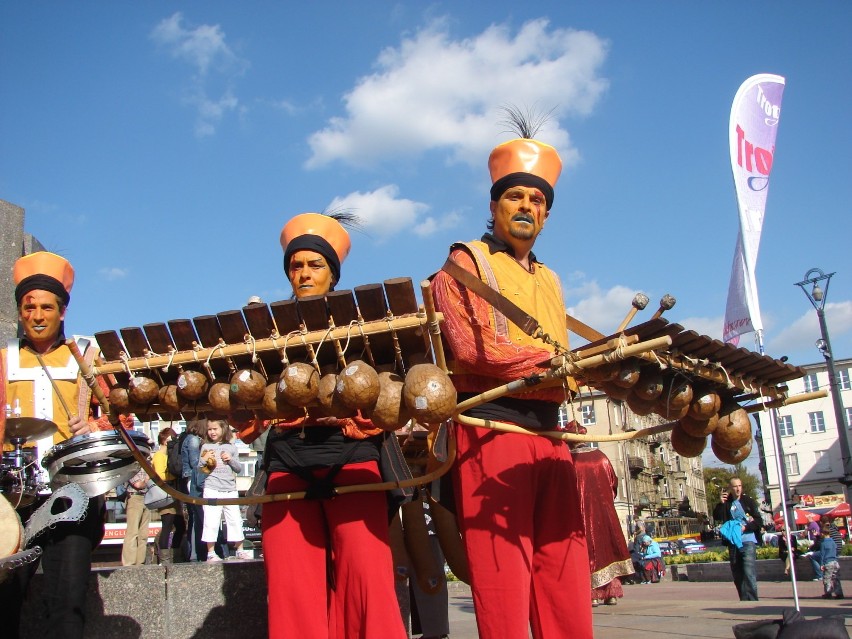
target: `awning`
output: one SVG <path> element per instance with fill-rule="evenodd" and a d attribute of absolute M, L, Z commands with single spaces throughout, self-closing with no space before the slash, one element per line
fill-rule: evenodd
<path fill-rule="evenodd" d="M 795 518 L 794 525 L 805 525 L 812 521 L 820 521 L 820 515 L 805 509 L 794 508 L 794 514 Z M 773 519 L 776 524 L 779 525 L 783 522 L 784 518 L 783 513 L 779 511 L 774 515 Z"/>
<path fill-rule="evenodd" d="M 826 515 L 833 517 L 848 517 L 852 516 L 852 510 L 848 502 L 842 502 L 832 509 L 827 512 L 826 511 Z"/>

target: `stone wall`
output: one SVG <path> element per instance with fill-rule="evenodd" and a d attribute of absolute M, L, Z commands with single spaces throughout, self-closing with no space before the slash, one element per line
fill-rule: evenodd
<path fill-rule="evenodd" d="M 267 636 L 266 589 L 263 561 L 198 564 L 151 565 L 94 570 L 88 587 L 86 637 L 133 639 L 186 639 L 194 637 L 230 639 L 260 639 Z M 30 593 L 24 613 L 22 639 L 40 639 L 46 635 L 42 614 L 35 603 L 42 584 L 42 574 L 36 574 L 31 582 Z"/>
<path fill-rule="evenodd" d="M 267 593 L 263 561 L 232 561 L 213 564 L 186 563 L 169 565 L 150 565 L 94 570 L 90 579 L 87 606 L 86 636 L 101 639 L 263 639 L 267 637 Z M 45 635 L 42 613 L 36 604 L 44 575 L 37 573 L 31 581 L 30 592 L 23 612 L 22 639 L 42 639 Z M 409 617 L 407 582 L 400 582 L 397 589 L 398 603 L 405 620 Z"/>

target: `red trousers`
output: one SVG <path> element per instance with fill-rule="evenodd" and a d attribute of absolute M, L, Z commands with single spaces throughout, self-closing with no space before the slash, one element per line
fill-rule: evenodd
<path fill-rule="evenodd" d="M 407 637 L 395 594 L 393 568 L 389 546 L 386 496 L 384 492 L 368 492 L 337 496 L 328 500 L 298 500 L 263 504 L 262 539 L 268 590 L 268 632 L 270 638 L 329 639 L 403 639 Z M 381 478 L 375 462 L 346 465 L 335 477 L 335 486 L 380 482 Z M 269 478 L 267 492 L 271 494 L 305 490 L 305 481 L 290 473 L 272 473 Z M 334 590 L 327 580 L 326 545 L 332 548 Z"/>
<path fill-rule="evenodd" d="M 480 639 L 527 639 L 531 628 L 534 639 L 591 638 L 593 634 L 589 564 L 573 464 L 567 445 L 550 438 L 492 431 L 457 425 L 458 458 L 454 467 L 457 514 L 470 567 L 471 584 Z"/>

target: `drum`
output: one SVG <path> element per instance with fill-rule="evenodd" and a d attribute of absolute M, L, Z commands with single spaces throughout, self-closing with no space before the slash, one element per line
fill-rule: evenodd
<path fill-rule="evenodd" d="M 78 484 L 89 497 L 96 497 L 129 480 L 140 468 L 130 450 L 119 435 L 113 431 L 101 431 L 93 433 L 75 436 L 51 448 L 45 455 L 41 465 L 48 471 L 51 488 L 55 489 L 70 483 Z M 150 454 L 152 444 L 143 432 L 128 430 L 127 434 L 146 458 Z"/>
<path fill-rule="evenodd" d="M 30 506 L 35 500 L 38 494 L 39 486 L 38 471 L 35 449 L 19 449 L 21 450 L 3 452 L 0 468 L 0 492 L 11 504 L 15 509 Z"/>
<path fill-rule="evenodd" d="M 24 534 L 24 530 L 19 515 L 8 501 L 4 500 L 0 500 L 0 559 L 8 557 L 16 553 L 20 550 Z"/>

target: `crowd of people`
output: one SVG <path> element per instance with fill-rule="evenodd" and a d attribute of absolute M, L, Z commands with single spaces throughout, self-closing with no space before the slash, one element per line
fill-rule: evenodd
<path fill-rule="evenodd" d="M 408 634 L 398 610 L 388 522 L 395 507 L 382 492 L 333 493 L 334 486 L 380 483 L 382 450 L 396 441 L 362 414 L 332 415 L 309 407 L 293 418 L 240 423 L 212 414 L 189 423 L 186 436 L 163 428 L 152 461 L 157 477 L 196 498 L 235 498 L 239 460 L 232 433 L 266 432 L 263 459 L 267 494 L 307 491 L 309 498 L 270 502 L 263 506 L 261 521 L 270 637 L 404 639 Z M 658 542 L 641 529 L 629 550 L 613 505 L 617 490 L 616 476 L 604 453 L 546 437 L 476 428 L 452 423 L 457 449 L 450 495 L 466 557 L 479 635 L 484 639 L 592 637 L 592 607 L 615 604 L 624 593 L 620 581 L 636 572 L 642 584 L 657 583 L 666 572 Z M 487 162 L 492 182 L 487 229 L 479 240 L 451 245 L 446 265 L 432 278 L 435 303 L 441 313 L 449 367 L 461 401 L 515 379 L 535 377 L 569 339 L 561 281 L 532 250 L 550 215 L 562 164 L 556 149 L 535 139 L 521 122 L 521 137 L 495 147 Z M 25 337 L 3 352 L 4 395 L 19 400 L 25 416 L 44 416 L 59 425 L 56 441 L 112 427 L 98 409 L 65 344 L 63 325 L 74 273 L 67 260 L 46 252 L 19 259 L 15 266 L 16 298 Z M 50 529 L 42 537 L 44 581 L 42 609 L 55 637 L 83 637 L 85 602 L 92 552 L 103 533 L 103 499 L 93 498 L 85 519 Z M 157 508 L 162 525 L 156 544 L 158 561 L 167 564 L 177 559 L 210 562 L 251 557 L 243 547 L 242 517 L 237 506 L 187 505 L 173 501 Z M 295 298 L 328 294 L 338 282 L 351 242 L 344 225 L 332 216 L 306 212 L 289 220 L 280 236 L 285 272 Z M 732 574 L 741 600 L 758 600 L 754 556 L 761 514 L 735 478 L 715 512 L 729 547 Z M 496 420 L 534 431 L 557 429 L 559 406 L 578 389 L 569 376 L 563 384 L 484 401 L 465 413 L 473 419 Z M 127 566 L 144 563 L 150 513 L 145 504 L 152 480 L 140 471 L 125 486 L 128 528 L 121 560 Z M 842 598 L 836 544 L 829 527 L 822 527 L 819 548 L 810 550 L 822 573 L 828 596 Z M 536 321 L 553 342 L 539 341 L 483 298 L 483 287 L 501 296 L 511 291 L 513 304 Z M 1 587 L 10 611 L 6 626 L 15 630 L 30 571 L 21 570 Z M 170 445 L 180 451 L 181 469 L 175 473 L 168 460 Z M 65 394 L 75 413 L 64 414 L 55 393 Z M 437 637 L 448 635 L 448 626 L 423 631 Z M 39 371 L 49 374 L 55 385 L 47 388 Z M 429 605 L 416 593 L 421 614 Z"/>

